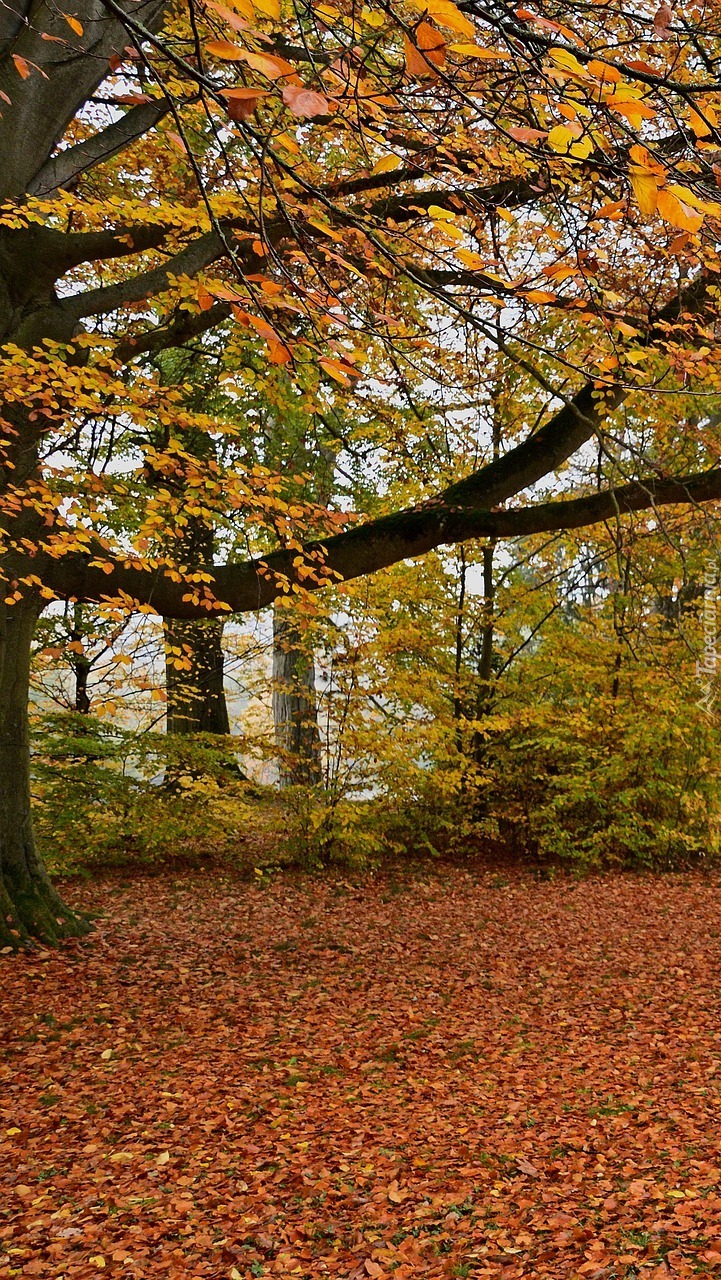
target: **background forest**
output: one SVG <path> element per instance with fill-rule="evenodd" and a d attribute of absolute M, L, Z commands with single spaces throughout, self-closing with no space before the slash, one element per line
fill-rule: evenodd
<path fill-rule="evenodd" d="M 611 519 L 592 529 L 463 544 L 315 594 L 290 590 L 244 626 L 232 621 L 141 622 L 128 610 L 74 604 L 49 608 L 38 627 L 33 658 L 34 794 L 38 835 L 50 866 L 63 873 L 108 863 L 147 865 L 220 856 L 256 873 L 289 864 L 375 866 L 389 855 L 498 855 L 546 868 L 681 867 L 718 853 L 720 808 L 718 745 L 705 621 L 716 597 L 714 525 L 693 511 Z M 238 346 L 230 336 L 160 363 L 158 371 L 192 406 L 228 429 L 217 443 L 198 433 L 187 447 L 191 458 L 241 447 L 258 468 L 293 476 L 276 508 L 325 504 L 367 515 L 412 504 L 510 446 L 537 408 L 527 383 L 505 359 L 453 325 L 442 349 L 425 342 L 397 369 L 371 343 L 368 376 L 340 389 L 329 377 L 298 389 L 283 367 L 268 371 L 257 343 Z M 206 508 L 188 476 L 166 478 L 146 464 L 122 516 L 132 531 L 154 529 L 156 487 L 174 484 L 183 540 L 209 549 L 238 534 Z M 678 393 L 654 404 L 655 422 L 625 416 L 623 446 L 636 453 L 697 429 L 695 401 Z M 590 485 L 605 461 L 601 445 L 574 464 L 573 484 Z"/>

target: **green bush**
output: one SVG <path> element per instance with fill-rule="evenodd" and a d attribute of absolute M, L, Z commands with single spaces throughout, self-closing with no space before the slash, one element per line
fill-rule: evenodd
<path fill-rule="evenodd" d="M 136 862 L 146 864 L 165 859 L 198 859 L 212 855 L 239 856 L 251 822 L 257 825 L 258 791 L 243 780 L 234 759 L 237 741 L 204 735 L 176 737 L 155 733 L 136 734 L 90 716 L 60 713 L 40 718 L 35 723 L 33 759 L 34 821 L 41 851 L 53 872 L 66 873 L 103 864 Z"/>

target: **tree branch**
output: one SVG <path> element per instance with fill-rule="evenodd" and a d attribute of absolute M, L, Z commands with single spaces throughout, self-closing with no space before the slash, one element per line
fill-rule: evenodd
<path fill-rule="evenodd" d="M 125 281 L 72 295 L 62 299 L 62 309 L 78 320 L 90 316 L 109 314 L 126 305 L 144 300 L 168 290 L 172 278 L 185 275 L 194 276 L 226 253 L 226 246 L 220 234 L 215 231 L 208 231 L 161 265 L 136 275 Z"/>
<path fill-rule="evenodd" d="M 72 120 L 107 74 L 108 60 L 128 43 L 122 19 L 109 16 L 101 0 L 83 0 L 83 36 L 70 31 L 61 8 L 47 4 L 42 0 L 31 0 L 19 24 L 9 24 L 13 33 L 0 61 L 0 89 L 3 94 L 2 128 L 0 132 L 0 199 L 10 199 L 22 196 L 48 163 L 53 151 Z M 121 13 L 139 15 L 153 29 L 161 24 L 166 0 L 125 0 Z M 41 69 L 26 78 L 20 78 L 13 60 L 16 56 Z"/>
<path fill-rule="evenodd" d="M 84 141 L 61 152 L 50 158 L 28 185 L 28 194 L 36 196 L 46 196 L 71 185 L 84 173 L 116 155 L 157 125 L 170 109 L 169 101 L 163 98 L 132 107 L 108 127 Z"/>
<path fill-rule="evenodd" d="M 263 558 L 219 567 L 205 566 L 201 571 L 208 576 L 207 589 L 213 600 L 233 612 L 245 612 L 269 606 L 284 591 L 277 575 L 315 590 L 334 582 L 352 580 L 439 547 L 481 537 L 506 539 L 593 525 L 633 512 L 671 504 L 694 505 L 721 499 L 721 466 L 705 472 L 676 479 L 653 477 L 587 496 L 503 511 L 451 507 L 444 502 L 408 510 L 361 525 L 325 541 L 308 544 L 301 559 L 296 551 L 280 551 Z M 155 609 L 161 616 L 184 618 L 208 617 L 214 611 L 198 603 L 191 583 L 174 581 L 162 568 L 152 570 L 129 562 L 119 564 L 109 573 L 91 565 L 90 558 L 70 555 L 51 562 L 42 570 L 45 581 L 60 597 L 97 601 L 113 599 L 122 594 Z M 315 567 L 313 577 L 298 572 L 300 559 L 304 568 Z M 99 549 L 98 560 L 111 560 Z"/>

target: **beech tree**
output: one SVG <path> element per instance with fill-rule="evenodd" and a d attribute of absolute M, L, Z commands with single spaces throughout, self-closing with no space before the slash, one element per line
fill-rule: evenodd
<path fill-rule="evenodd" d="M 717 391 L 717 111 L 720 48 L 717 12 L 698 6 L 685 14 L 558 1 L 531 9 L 437 0 L 285 7 L 276 0 L 181 0 L 77 0 L 67 14 L 41 0 L 16 0 L 0 16 L 0 325 L 3 345 L 2 570 L 6 589 L 0 613 L 0 936 L 12 946 L 30 933 L 50 940 L 85 928 L 51 888 L 34 845 L 30 809 L 27 703 L 30 646 L 36 621 L 49 600 L 119 601 L 181 621 L 264 608 L 279 595 L 358 577 L 441 545 L 588 525 L 667 504 L 701 504 L 721 497 L 716 440 L 701 412 L 693 451 L 676 450 L 673 472 L 624 434 L 622 406 L 660 394 Z M 311 366 L 342 387 L 374 376 L 365 361 L 373 342 L 402 359 L 438 347 L 440 333 L 475 331 L 524 376 L 513 443 L 416 505 L 352 524 L 341 511 L 287 501 L 284 475 L 195 457 L 183 444 L 188 431 L 228 432 L 159 381 L 148 361 L 160 351 L 196 341 L 219 325 L 253 337 L 268 364 L 287 364 L 300 385 Z M 183 548 L 189 518 L 234 520 L 251 554 L 222 563 L 188 564 Z M 609 461 L 596 488 L 563 492 L 565 463 L 593 440 Z M 156 489 L 131 535 L 122 520 L 136 476 L 146 466 L 184 481 Z M 178 536 L 176 552 L 157 553 L 158 530 Z M 138 443 L 138 427 L 151 424 L 164 443 Z M 272 527 L 278 549 L 269 553 L 253 532 Z M 407 319 L 408 297 L 426 298 Z"/>

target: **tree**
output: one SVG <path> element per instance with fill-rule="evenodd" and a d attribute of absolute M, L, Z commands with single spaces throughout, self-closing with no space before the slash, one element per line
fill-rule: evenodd
<path fill-rule="evenodd" d="M 700 441 L 701 470 L 689 471 L 681 447 L 668 474 L 623 443 L 620 407 L 658 392 L 719 385 L 713 337 L 716 287 L 715 112 L 719 34 L 710 15 L 675 21 L 559 2 L 547 14 L 487 9 L 477 0 L 433 0 L 402 15 L 372 4 L 358 18 L 330 7 L 281 13 L 275 0 L 236 0 L 236 9 L 190 1 L 171 11 L 155 0 L 82 0 L 73 16 L 31 2 L 3 17 L 0 49 L 2 234 L 0 246 L 0 327 L 2 331 L 4 599 L 0 612 L 1 930 L 13 943 L 29 932 L 52 938 L 82 927 L 49 887 L 33 845 L 28 783 L 27 684 L 32 630 L 47 599 L 120 600 L 182 620 L 264 607 L 282 592 L 360 576 L 444 544 L 575 527 L 670 503 L 699 504 L 721 497 L 721 474 L 711 436 Z M 288 514 L 283 480 L 228 466 L 199 468 L 182 441 L 199 421 L 149 370 L 149 358 L 232 322 L 256 338 L 269 363 L 319 367 L 341 385 L 356 381 L 373 342 L 389 351 L 398 371 L 424 347 L 453 364 L 452 328 L 478 333 L 525 376 L 512 446 L 420 503 L 339 531 L 341 512 Z M 123 512 L 150 446 L 135 444 L 138 423 L 154 423 L 167 439 L 152 466 L 184 477 L 219 519 L 235 512 L 251 552 L 244 561 L 189 566 L 181 555 L 154 554 L 158 527 L 183 530 L 181 503 L 168 485 L 150 503 L 136 535 L 124 533 Z M 599 437 L 612 457 L 599 489 L 557 498 L 553 480 L 573 455 Z M 271 554 L 253 532 L 269 526 L 286 530 Z M 546 495 L 504 506 L 548 478 Z M 404 316 L 410 296 L 424 299 L 412 324 Z"/>

